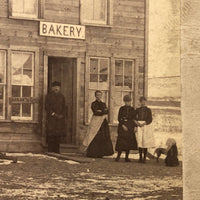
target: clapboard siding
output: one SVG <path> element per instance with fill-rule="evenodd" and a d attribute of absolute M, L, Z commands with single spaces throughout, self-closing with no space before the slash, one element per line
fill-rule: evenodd
<path fill-rule="evenodd" d="M 9 48 L 11 45 L 29 47 L 36 47 L 39 51 L 39 65 L 35 65 L 38 69 L 38 83 L 39 89 L 38 93 L 39 97 L 39 107 L 36 113 L 38 116 L 38 123 L 30 123 L 0 122 L 1 126 L 0 133 L 0 140 L 25 141 L 41 141 L 42 133 L 43 106 L 44 76 L 44 55 L 46 51 L 50 55 L 62 56 L 71 55 L 75 55 L 81 59 L 81 68 L 79 72 L 78 95 L 79 116 L 78 117 L 79 122 L 77 129 L 79 133 L 77 143 L 81 143 L 82 140 L 87 128 L 84 124 L 85 109 L 84 104 L 85 96 L 85 67 L 86 61 L 85 56 L 98 56 L 124 58 L 137 58 L 139 69 L 138 79 L 139 83 L 138 90 L 139 95 L 143 95 L 144 91 L 144 73 L 145 29 L 145 0 L 113 0 L 113 25 L 104 27 L 102 26 L 96 26 L 86 25 L 86 40 L 67 39 L 39 36 L 39 20 L 27 20 L 11 18 L 8 17 L 8 0 L 0 0 L 0 45 L 4 45 Z M 79 0 L 46 0 L 45 3 L 42 21 L 71 24 L 80 24 L 80 7 Z M 111 127 L 111 136 L 115 142 L 116 139 L 116 127 Z M 20 148 L 19 144 L 10 145 L 10 149 Z M 37 144 L 30 145 L 30 149 L 40 148 Z M 4 147 L 8 150 L 8 145 Z M 20 149 L 20 151 L 25 151 L 24 149 Z"/>

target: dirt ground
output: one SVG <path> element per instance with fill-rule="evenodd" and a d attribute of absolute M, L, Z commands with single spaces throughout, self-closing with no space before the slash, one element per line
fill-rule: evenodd
<path fill-rule="evenodd" d="M 0 163 L 0 199 L 5 200 L 15 200 L 22 199 L 26 200 L 43 199 L 47 200 L 52 199 L 98 200 L 105 199 L 109 200 L 116 199 L 131 199 L 138 200 L 147 199 L 151 200 L 155 199 L 162 200 L 177 200 L 182 199 L 182 164 L 178 167 L 171 168 L 165 167 L 163 159 L 158 163 L 154 160 L 148 160 L 146 164 L 137 163 L 137 159 L 132 159 L 132 163 L 125 163 L 123 158 L 118 163 L 114 162 L 113 158 L 95 159 L 88 163 L 78 163 L 70 161 L 65 161 L 39 154 L 18 154 L 18 158 L 20 162 L 16 164 L 8 162 Z"/>

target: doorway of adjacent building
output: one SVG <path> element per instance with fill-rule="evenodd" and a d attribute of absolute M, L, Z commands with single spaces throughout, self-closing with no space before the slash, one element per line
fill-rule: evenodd
<path fill-rule="evenodd" d="M 62 139 L 61 143 L 68 144 L 74 144 L 76 143 L 75 138 L 75 119 L 75 111 L 76 113 L 75 106 L 75 95 L 74 95 L 76 87 L 76 81 L 74 77 L 76 71 L 77 63 L 77 59 L 75 58 L 70 58 L 52 57 L 48 57 L 48 92 L 52 91 L 51 90 L 52 82 L 57 81 L 61 82 L 61 92 L 65 97 L 65 102 L 66 106 L 65 110 L 66 116 L 66 136 Z"/>

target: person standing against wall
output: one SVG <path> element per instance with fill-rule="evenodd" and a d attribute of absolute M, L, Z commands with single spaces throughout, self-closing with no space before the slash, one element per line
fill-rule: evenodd
<path fill-rule="evenodd" d="M 142 97 L 139 99 L 140 103 L 140 107 L 136 109 L 136 118 L 135 122 L 137 125 L 138 129 L 136 134 L 137 138 L 137 141 L 139 149 L 139 162 L 143 163 L 147 162 L 146 161 L 147 152 L 148 148 L 152 148 L 155 147 L 155 140 L 153 131 L 151 126 L 152 120 L 152 114 L 151 109 L 146 106 L 146 103 L 147 101 L 145 97 Z M 143 155 L 144 153 L 144 157 Z"/>
<path fill-rule="evenodd" d="M 48 152 L 60 153 L 60 152 L 59 148 L 60 138 L 64 136 L 65 132 L 65 98 L 61 92 L 61 83 L 56 81 L 52 83 L 52 90 L 51 92 L 47 94 L 45 102 L 46 116 L 47 123 L 46 124 L 47 137 L 48 147 Z"/>
<path fill-rule="evenodd" d="M 135 118 L 135 110 L 131 105 L 131 98 L 129 95 L 125 95 L 123 99 L 125 104 L 124 106 L 120 107 L 118 117 L 119 124 L 118 127 L 118 135 L 115 149 L 118 153 L 117 157 L 115 159 L 116 162 L 118 162 L 120 158 L 122 151 L 124 151 L 126 155 L 125 156 L 125 162 L 130 162 L 129 155 L 130 150 L 137 150 L 137 143 L 134 130 L 135 126 L 134 120 Z"/>
<path fill-rule="evenodd" d="M 101 158 L 104 156 L 109 156 L 114 154 L 112 143 L 110 136 L 110 133 L 107 119 L 108 115 L 108 109 L 105 103 L 101 101 L 102 97 L 102 93 L 99 89 L 95 92 L 95 96 L 96 100 L 92 103 L 91 107 L 93 114 L 91 121 L 89 125 L 87 133 L 85 137 L 82 145 L 80 149 L 81 153 L 86 153 L 86 157 Z"/>

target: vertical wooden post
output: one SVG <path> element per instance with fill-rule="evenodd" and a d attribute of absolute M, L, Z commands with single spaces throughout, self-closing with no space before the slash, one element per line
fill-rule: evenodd
<path fill-rule="evenodd" d="M 38 7 L 38 16 L 40 19 L 44 19 L 45 3 L 45 0 L 39 0 Z"/>
<path fill-rule="evenodd" d="M 73 59 L 73 92 L 73 99 L 74 104 L 73 113 L 73 125 L 74 129 L 73 138 L 73 142 L 75 145 L 79 145 L 80 140 L 79 136 L 80 137 L 79 127 L 80 119 L 78 111 L 79 109 L 79 98 L 81 91 L 80 86 L 81 62 L 81 58 L 76 58 L 78 59 Z"/>
<path fill-rule="evenodd" d="M 144 75 L 144 96 L 147 97 L 148 97 L 148 45 L 149 41 L 148 37 L 149 33 L 149 0 L 146 0 L 145 3 L 145 45 L 144 50 L 145 48 L 144 62 L 145 66 Z"/>
<path fill-rule="evenodd" d="M 115 61 L 114 57 L 111 57 L 110 62 L 110 104 L 109 102 L 110 106 L 109 110 L 110 116 L 110 123 L 113 124 L 114 122 L 114 98 L 115 92 L 114 90 L 115 86 L 114 88 L 115 76 Z"/>
<path fill-rule="evenodd" d="M 44 83 L 43 88 L 43 112 L 42 127 L 42 145 L 45 146 L 46 146 L 46 119 L 45 104 L 45 98 L 47 93 L 48 87 L 48 56 L 44 54 L 44 81 L 43 85 Z"/>
<path fill-rule="evenodd" d="M 86 125 L 89 121 L 88 120 L 88 115 L 89 115 L 88 111 L 88 107 L 89 99 L 88 100 L 89 96 L 89 56 L 86 56 L 85 69 L 85 123 Z"/>
<path fill-rule="evenodd" d="M 39 54 L 39 50 L 36 50 L 35 53 L 35 59 L 34 74 L 35 74 L 34 77 L 34 97 L 38 97 L 39 95 L 39 68 L 40 68 L 39 64 L 40 66 L 39 57 L 40 59 Z M 33 119 L 34 121 L 38 121 L 39 106 L 37 103 L 33 105 L 34 109 L 33 110 Z"/>
<path fill-rule="evenodd" d="M 108 0 L 108 23 L 109 25 L 113 25 L 113 2 L 114 4 L 113 0 Z"/>
<path fill-rule="evenodd" d="M 11 64 L 12 66 L 11 57 L 11 50 L 8 50 L 7 61 L 7 71 L 6 69 L 7 77 L 7 93 L 6 97 L 7 107 L 7 119 L 10 120 L 11 120 L 11 115 L 12 115 L 11 113 L 12 109 L 11 105 L 9 101 L 9 99 L 12 95 L 12 86 L 11 81 L 12 73 L 12 69 L 10 68 L 12 68 Z"/>
<path fill-rule="evenodd" d="M 134 74 L 135 78 L 134 76 L 135 81 L 135 85 L 134 92 L 135 96 L 134 94 L 134 107 L 136 108 L 137 107 L 138 97 L 139 97 L 138 94 L 139 78 L 139 74 L 138 71 L 139 73 L 138 59 L 135 59 L 135 76 Z"/>

